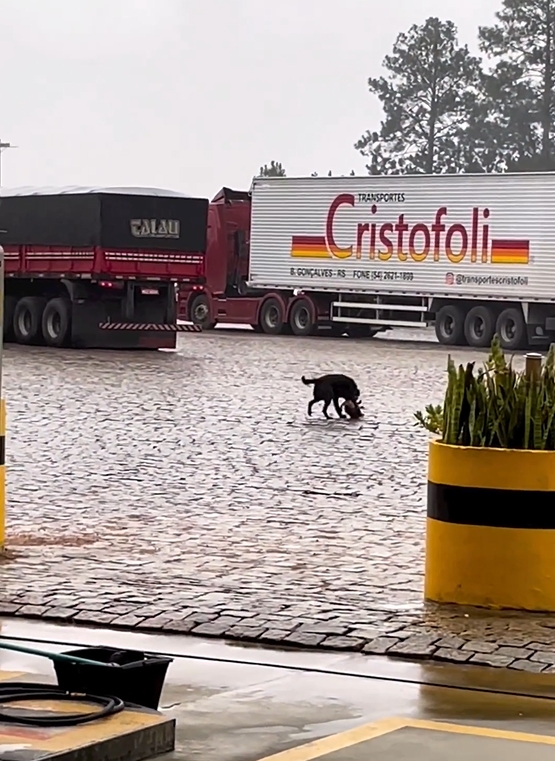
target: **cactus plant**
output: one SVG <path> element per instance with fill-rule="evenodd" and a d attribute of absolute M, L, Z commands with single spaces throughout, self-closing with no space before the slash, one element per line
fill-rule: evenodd
<path fill-rule="evenodd" d="M 428 405 L 423 412 L 415 412 L 416 424 L 441 437 L 441 442 L 452 445 L 514 449 L 555 450 L 555 345 L 551 346 L 538 379 L 527 377 L 525 372 L 514 370 L 512 361 L 507 361 L 496 335 L 492 343 L 489 356 L 482 369 L 475 372 L 475 362 L 457 366 L 449 355 L 447 367 L 447 386 L 443 405 Z"/>

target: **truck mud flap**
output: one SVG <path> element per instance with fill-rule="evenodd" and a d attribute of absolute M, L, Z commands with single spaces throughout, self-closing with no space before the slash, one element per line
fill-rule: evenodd
<path fill-rule="evenodd" d="M 141 323 L 132 323 L 111 322 L 107 323 L 99 323 L 100 330 L 125 331 L 154 331 L 177 332 L 202 332 L 202 328 L 194 324 L 187 324 L 183 325 L 173 324 Z"/>

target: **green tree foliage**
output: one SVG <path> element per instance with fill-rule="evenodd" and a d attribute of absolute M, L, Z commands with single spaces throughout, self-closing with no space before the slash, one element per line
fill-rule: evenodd
<path fill-rule="evenodd" d="M 491 147 L 497 154 L 497 162 L 506 169 L 539 170 L 555 170 L 554 124 L 555 110 L 555 0 L 503 0 L 501 9 L 496 15 L 497 23 L 490 27 L 480 27 L 479 32 L 480 49 L 493 61 L 493 68 L 486 82 L 489 115 L 494 126 L 489 138 Z"/>
<path fill-rule="evenodd" d="M 266 164 L 260 168 L 258 176 L 261 177 L 282 177 L 286 176 L 286 173 L 281 162 L 271 161 L 269 165 Z"/>
<path fill-rule="evenodd" d="M 431 17 L 421 25 L 413 25 L 408 32 L 399 34 L 390 54 L 384 60 L 386 76 L 368 79 L 369 92 L 379 98 L 385 115 L 379 131 L 367 131 L 354 146 L 368 161 L 367 168 L 370 174 L 439 173 L 462 171 L 468 163 L 475 162 L 472 146 L 468 144 L 467 137 L 470 127 L 481 123 L 477 105 L 482 102 L 482 86 L 483 76 L 479 59 L 471 55 L 467 46 L 459 46 L 456 26 L 450 21 L 444 21 Z"/>
<path fill-rule="evenodd" d="M 523 81 L 516 66 L 508 61 L 498 61 L 494 71 L 485 73 L 482 78 L 482 90 L 475 102 L 469 115 L 466 138 L 461 144 L 461 150 L 464 155 L 461 165 L 467 171 L 501 171 L 532 170 L 537 166 L 538 133 L 534 125 L 534 102 L 527 82 Z"/>

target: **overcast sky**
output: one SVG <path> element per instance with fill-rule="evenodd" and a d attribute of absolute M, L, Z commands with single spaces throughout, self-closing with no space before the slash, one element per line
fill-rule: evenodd
<path fill-rule="evenodd" d="M 165 187 L 196 195 L 211 196 L 223 185 L 246 189 L 260 165 L 273 159 L 281 161 L 289 174 L 364 171 L 364 162 L 352 145 L 367 128 L 377 128 L 381 115 L 379 104 L 367 91 L 367 77 L 376 75 L 398 32 L 431 15 L 452 19 L 459 27 L 460 39 L 475 48 L 476 26 L 491 23 L 501 0 L 341 0 L 66 0 L 0 0 L 0 138 L 20 147 L 2 153 L 2 184 L 7 185 L 136 185 Z"/>

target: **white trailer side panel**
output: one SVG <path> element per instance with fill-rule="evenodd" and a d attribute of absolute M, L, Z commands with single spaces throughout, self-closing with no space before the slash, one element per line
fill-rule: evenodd
<path fill-rule="evenodd" d="M 555 173 L 524 174 L 403 176 L 324 178 L 272 178 L 255 180 L 252 189 L 252 215 L 249 283 L 256 287 L 432 295 L 555 301 Z"/>

